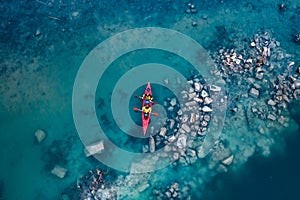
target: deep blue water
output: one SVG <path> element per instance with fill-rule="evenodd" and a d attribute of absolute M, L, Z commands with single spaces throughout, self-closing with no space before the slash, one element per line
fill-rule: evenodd
<path fill-rule="evenodd" d="M 292 40 L 295 33 L 300 34 L 300 1 L 263 0 L 247 1 L 229 0 L 193 1 L 198 11 L 194 14 L 186 14 L 188 1 L 175 0 L 161 1 L 107 1 L 71 0 L 31 1 L 27 0 L 17 1 L 3 0 L 0 4 L 0 156 L 0 199 L 16 200 L 29 199 L 59 199 L 63 193 L 70 195 L 77 192 L 76 181 L 81 176 L 87 174 L 89 170 L 97 167 L 110 170 L 108 180 L 112 182 L 122 173 L 109 168 L 95 159 L 85 157 L 82 144 L 74 124 L 72 112 L 72 95 L 74 80 L 82 63 L 91 50 L 101 42 L 113 35 L 133 28 L 150 27 L 162 27 L 176 30 L 188 35 L 198 42 L 212 55 L 222 47 L 241 50 L 243 42 L 249 42 L 253 35 L 261 31 L 269 31 L 287 53 L 292 55 L 296 66 L 300 64 L 300 46 Z M 183 183 L 189 180 L 196 180 L 190 192 L 193 199 L 252 199 L 285 199 L 300 200 L 300 131 L 293 122 L 291 126 L 274 133 L 276 142 L 271 148 L 271 154 L 266 158 L 258 152 L 251 156 L 246 163 L 234 162 L 227 173 L 217 173 L 207 168 L 208 160 L 198 161 L 194 165 L 169 167 L 155 173 L 154 178 L 149 180 L 151 187 L 136 199 L 144 199 L 152 195 L 152 189 L 157 184 L 160 189 L 176 181 Z M 105 112 L 110 109 L 109 101 L 115 82 L 126 72 L 143 63 L 155 62 L 167 65 L 188 77 L 193 74 L 192 66 L 184 60 L 171 53 L 165 54 L 158 50 L 148 50 L 131 52 L 115 60 L 99 82 L 99 88 L 105 89 L 97 93 L 95 103 L 98 118 L 108 123 L 107 127 L 113 127 L 112 140 L 121 147 L 137 152 L 141 151 L 141 146 L 149 143 L 144 139 L 134 139 L 118 129 L 112 121 L 112 115 Z M 169 89 L 153 84 L 159 104 L 163 104 L 165 97 L 173 98 Z M 300 115 L 299 102 L 295 102 L 287 107 L 291 115 L 300 128 Z M 60 179 L 50 173 L 56 164 L 66 167 L 68 171 L 65 179 Z M 135 124 L 140 124 L 139 118 L 131 109 L 139 102 L 132 94 L 128 109 Z M 38 145 L 33 133 L 38 129 L 46 130 L 47 135 L 44 141 Z M 134 92 L 140 94 L 145 86 L 140 84 Z M 278 5 L 283 3 L 285 7 L 280 10 Z M 192 22 L 197 22 L 197 26 L 192 26 Z M 238 127 L 245 131 L 246 127 Z"/>
<path fill-rule="evenodd" d="M 237 172 L 231 172 L 216 177 L 213 184 L 211 184 L 212 190 L 207 195 L 207 199 L 231 199 L 235 200 L 244 199 L 275 199 L 273 200 L 288 199 L 295 200 L 300 199 L 300 193 L 298 189 L 300 186 L 300 173 L 299 169 L 300 165 L 300 155 L 299 151 L 300 139 L 300 133 L 299 129 L 295 132 L 291 133 L 286 137 L 284 150 L 273 149 L 274 151 L 272 155 L 268 158 L 262 157 L 259 155 L 254 156 Z M 293 116 L 299 125 L 300 123 L 300 118 L 299 113 Z"/>

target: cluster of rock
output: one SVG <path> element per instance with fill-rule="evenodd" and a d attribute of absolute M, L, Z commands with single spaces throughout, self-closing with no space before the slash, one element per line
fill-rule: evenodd
<path fill-rule="evenodd" d="M 175 98 L 169 98 L 163 103 L 168 113 L 169 118 L 165 124 L 154 136 L 149 139 L 149 148 L 144 148 L 144 152 L 148 151 L 152 152 L 156 149 L 162 148 L 167 155 L 172 157 L 171 160 L 179 160 L 180 163 L 194 163 L 197 159 L 197 149 L 202 143 L 207 131 L 211 118 L 211 114 L 213 110 L 211 105 L 213 101 L 210 95 L 210 90 L 217 91 L 221 89 L 216 86 L 209 87 L 201 83 L 200 78 L 201 77 L 195 76 L 192 79 L 187 81 L 186 89 L 181 92 L 181 97 L 179 97 L 182 102 Z M 161 155 L 165 157 L 165 154 Z"/>
<path fill-rule="evenodd" d="M 183 196 L 182 192 L 183 191 L 179 189 L 179 184 L 176 182 L 173 183 L 173 184 L 167 187 L 167 189 L 163 188 L 161 189 L 154 189 L 152 193 L 153 193 L 153 196 L 157 197 L 155 198 L 156 200 L 171 199 L 175 200 L 178 199 L 190 199 L 186 196 Z"/>
<path fill-rule="evenodd" d="M 191 3 L 188 3 L 187 5 L 187 9 L 185 11 L 186 14 L 191 15 L 196 14 L 198 12 L 195 5 Z M 196 25 L 197 27 L 197 22 L 196 21 L 192 21 L 191 25 L 195 27 Z"/>
<path fill-rule="evenodd" d="M 193 14 L 197 13 L 197 10 L 195 5 L 191 3 L 188 3 L 187 5 L 187 9 L 185 11 L 186 14 Z"/>
<path fill-rule="evenodd" d="M 281 118 L 282 124 L 284 124 L 284 117 L 282 116 L 282 108 L 286 110 L 286 103 L 290 102 L 290 100 L 296 97 L 300 90 L 297 90 L 298 81 L 297 80 L 296 74 L 292 75 L 287 79 L 283 73 L 284 69 L 292 67 L 295 62 L 289 62 L 288 66 L 284 66 L 290 57 L 287 53 L 286 56 L 280 48 L 280 43 L 272 38 L 268 32 L 255 35 L 241 53 L 237 53 L 234 49 L 220 49 L 216 57 L 217 67 L 214 73 L 222 77 L 227 83 L 236 84 L 240 89 L 236 95 L 236 101 L 240 98 L 246 98 L 250 97 L 255 98 L 255 102 L 251 102 L 252 111 L 256 116 L 262 119 L 276 120 L 276 119 Z M 236 108 L 231 111 L 236 111 Z M 237 87 L 235 85 L 231 87 Z"/>
<path fill-rule="evenodd" d="M 228 140 L 237 147 L 231 149 L 235 152 L 235 158 L 242 163 L 257 150 L 261 151 L 263 155 L 267 156 L 270 152 L 270 148 L 275 141 L 271 135 L 272 129 L 281 130 L 289 124 L 287 105 L 294 100 L 299 100 L 300 86 L 299 75 L 300 69 L 292 60 L 292 56 L 288 54 L 280 47 L 280 43 L 273 38 L 269 32 L 261 32 L 254 35 L 255 36 L 243 45 L 237 48 L 238 50 L 222 48 L 214 55 L 216 63 L 215 69 L 211 72 L 227 82 L 227 91 L 229 98 L 228 106 L 232 114 L 227 116 L 227 120 L 232 124 L 228 127 L 239 126 L 245 129 L 244 133 L 235 130 L 235 138 L 240 138 L 244 143 L 243 145 L 234 140 L 227 135 L 222 136 L 221 140 Z M 267 138 L 266 134 L 271 134 Z M 217 151 L 213 150 L 214 154 Z"/>
<path fill-rule="evenodd" d="M 79 189 L 79 193 L 80 199 L 88 200 L 89 199 L 99 200 L 104 199 L 117 199 L 117 193 L 113 190 L 111 190 L 110 184 L 108 184 L 105 180 L 104 173 L 101 169 L 98 169 L 94 170 L 90 170 L 88 174 L 79 178 L 77 181 L 77 188 Z"/>

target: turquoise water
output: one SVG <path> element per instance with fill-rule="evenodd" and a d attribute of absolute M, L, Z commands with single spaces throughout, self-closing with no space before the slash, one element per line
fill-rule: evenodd
<path fill-rule="evenodd" d="M 205 48 L 211 56 L 221 48 L 232 48 L 243 52 L 245 42 L 261 31 L 267 31 L 281 43 L 280 47 L 288 54 L 293 55 L 292 60 L 299 66 L 300 45 L 293 41 L 293 35 L 300 32 L 300 5 L 298 1 L 274 1 L 268 0 L 258 1 L 193 1 L 198 11 L 194 14 L 186 14 L 187 1 L 100 1 L 5 1 L 1 2 L 0 53 L 0 136 L 1 154 L 0 171 L 0 199 L 60 199 L 64 193 L 71 199 L 78 199 L 77 179 L 92 169 L 100 168 L 108 171 L 107 182 L 114 185 L 117 180 L 125 181 L 121 177 L 129 174 L 109 168 L 92 157 L 85 158 L 84 147 L 75 128 L 72 113 L 72 94 L 74 81 L 81 64 L 91 50 L 104 40 L 115 34 L 132 28 L 151 27 L 162 27 L 177 30 L 193 38 Z M 181 185 L 188 183 L 189 192 L 192 199 L 248 199 L 252 198 L 261 199 L 299 199 L 299 131 L 299 109 L 299 100 L 289 104 L 287 110 L 290 123 L 288 127 L 277 129 L 266 129 L 266 138 L 275 141 L 264 145 L 270 147 L 270 155 L 257 150 L 242 159 L 238 154 L 255 145 L 253 131 L 243 119 L 234 116 L 230 111 L 235 105 L 231 93 L 240 93 L 239 88 L 229 83 L 229 101 L 224 129 L 222 133 L 230 141 L 228 145 L 237 156 L 232 165 L 228 167 L 228 172 L 224 173 L 210 168 L 211 159 L 207 158 L 186 166 L 179 164 L 165 168 L 144 176 L 145 180 L 150 185 L 148 189 L 135 195 L 135 199 L 155 199 L 155 190 L 164 193 L 175 180 Z M 166 55 L 160 51 L 151 49 L 146 51 L 135 51 L 120 58 L 113 63 L 99 84 L 104 90 L 105 94 L 96 93 L 95 105 L 99 105 L 98 116 L 101 121 L 101 113 L 110 109 L 108 98 L 114 83 L 126 72 L 136 65 L 149 62 L 157 62 L 168 65 L 178 70 L 188 78 L 192 73 L 187 62 L 171 54 Z M 141 146 L 149 143 L 144 139 L 130 137 L 115 128 L 110 138 L 121 146 L 135 152 L 141 151 Z M 173 96 L 167 90 L 157 85 L 153 85 L 159 97 L 155 99 L 162 105 L 165 98 Z M 67 175 L 62 180 L 50 172 L 56 164 L 68 169 Z M 37 129 L 45 130 L 47 136 L 41 143 L 37 143 L 34 134 Z M 139 117 L 132 112 L 132 106 L 139 101 L 132 96 L 129 107 L 133 121 L 138 123 Z M 137 186 L 127 184 L 122 195 L 137 190 Z M 250 102 L 243 98 L 238 105 L 246 106 Z M 138 85 L 136 92 L 140 94 L 144 86 Z M 286 9 L 279 10 L 280 3 L 285 3 Z M 282 67 L 273 73 L 282 73 Z M 240 140 L 242 131 L 245 138 Z M 192 26 L 192 22 L 197 22 L 197 26 Z M 132 199 L 129 195 L 122 199 Z M 175 77 L 167 77 L 171 80 Z"/>

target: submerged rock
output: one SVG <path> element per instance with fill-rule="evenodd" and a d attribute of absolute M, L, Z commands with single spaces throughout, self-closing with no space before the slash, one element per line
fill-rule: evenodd
<path fill-rule="evenodd" d="M 210 85 L 210 86 L 209 90 L 215 92 L 220 92 L 221 91 L 221 87 L 214 85 Z"/>
<path fill-rule="evenodd" d="M 187 138 L 184 134 L 181 134 L 178 138 L 177 143 L 177 147 L 181 149 L 185 148 L 187 144 L 186 142 Z"/>
<path fill-rule="evenodd" d="M 67 172 L 67 169 L 63 167 L 62 167 L 59 165 L 55 165 L 55 166 L 52 170 L 51 172 L 52 174 L 57 176 L 58 177 L 62 179 L 63 178 L 64 178 Z"/>
<path fill-rule="evenodd" d="M 139 190 L 137 191 L 142 192 L 144 191 L 150 187 L 149 183 L 146 184 L 141 186 L 137 189 Z"/>
<path fill-rule="evenodd" d="M 205 157 L 203 146 L 201 146 L 197 148 L 197 155 L 199 159 L 201 159 Z"/>
<path fill-rule="evenodd" d="M 160 136 L 164 137 L 167 131 L 167 129 L 165 127 L 163 127 L 160 130 L 159 134 Z M 173 120 L 174 121 L 174 120 Z M 175 123 L 175 122 L 174 123 Z"/>
<path fill-rule="evenodd" d="M 201 89 L 201 84 L 197 82 L 195 82 L 194 85 L 195 91 L 200 91 Z"/>
<path fill-rule="evenodd" d="M 275 117 L 273 114 L 268 114 L 267 118 L 273 121 L 277 120 L 276 119 L 276 115 Z"/>
<path fill-rule="evenodd" d="M 35 136 L 38 142 L 39 143 L 43 141 L 46 136 L 46 135 L 45 131 L 44 131 L 40 129 L 39 129 L 35 132 Z"/>
<path fill-rule="evenodd" d="M 267 103 L 268 105 L 275 106 L 276 104 L 276 102 L 271 99 L 269 99 Z"/>
<path fill-rule="evenodd" d="M 251 88 L 249 94 L 250 95 L 254 97 L 258 97 L 259 95 L 259 90 L 258 90 L 255 88 Z"/>
<path fill-rule="evenodd" d="M 86 146 L 85 151 L 86 157 L 88 157 L 95 154 L 99 153 L 104 149 L 104 145 L 102 140 L 98 142 L 89 146 Z"/>
<path fill-rule="evenodd" d="M 206 106 L 205 105 L 202 109 L 203 112 L 212 112 L 213 111 L 210 107 Z"/>
<path fill-rule="evenodd" d="M 174 106 L 178 103 L 177 102 L 175 98 L 172 98 L 171 102 L 170 100 L 170 105 L 173 106 Z"/>
<path fill-rule="evenodd" d="M 151 153 L 155 152 L 155 141 L 153 137 L 151 136 L 150 135 L 149 140 L 150 151 Z"/>
<path fill-rule="evenodd" d="M 185 130 L 188 134 L 191 130 L 190 127 L 186 124 L 182 124 L 182 129 Z"/>
<path fill-rule="evenodd" d="M 233 162 L 234 156 L 235 155 L 232 155 L 228 157 L 223 160 L 222 163 L 223 164 L 228 166 L 229 165 Z"/>

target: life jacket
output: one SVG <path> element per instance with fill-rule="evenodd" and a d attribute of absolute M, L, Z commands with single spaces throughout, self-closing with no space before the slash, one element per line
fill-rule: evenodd
<path fill-rule="evenodd" d="M 148 109 L 145 105 L 142 110 L 143 110 L 144 113 L 150 113 L 152 109 L 150 108 L 152 107 L 148 107 Z"/>

